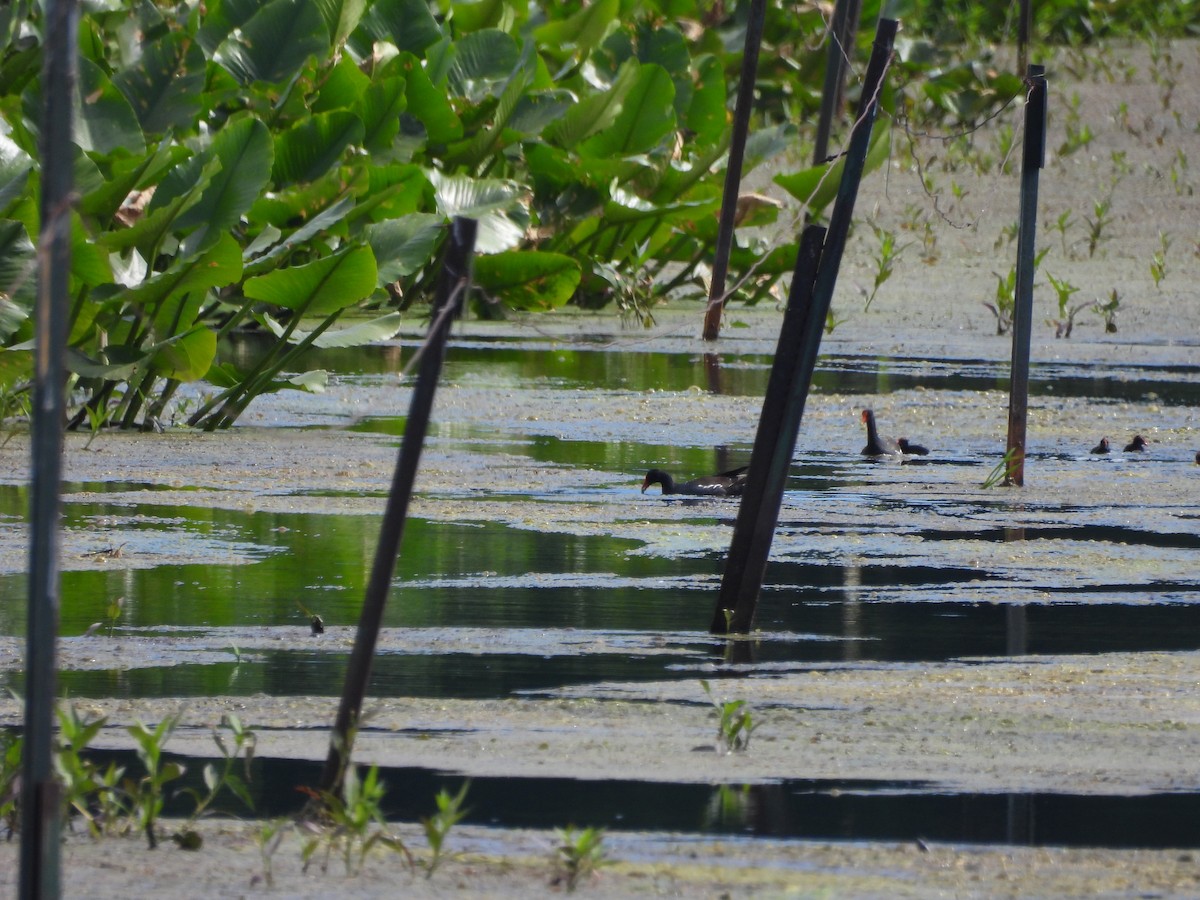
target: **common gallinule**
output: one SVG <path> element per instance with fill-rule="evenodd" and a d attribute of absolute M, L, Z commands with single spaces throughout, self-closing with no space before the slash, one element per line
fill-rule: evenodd
<path fill-rule="evenodd" d="M 1140 435 L 1135 435 L 1131 442 L 1124 447 L 1124 452 L 1140 452 L 1144 450 L 1148 443 L 1146 439 Z"/>
<path fill-rule="evenodd" d="M 929 450 L 924 446 L 910 442 L 906 437 L 897 438 L 897 443 L 902 453 L 912 455 L 928 455 Z"/>
<path fill-rule="evenodd" d="M 905 452 L 899 441 L 889 437 L 881 437 L 878 432 L 873 411 L 869 409 L 864 409 L 861 414 L 861 419 L 867 429 L 867 443 L 860 452 L 864 455 L 876 456 L 889 455 L 899 455 Z"/>
<path fill-rule="evenodd" d="M 1110 451 L 1110 447 L 1109 440 L 1105 437 L 1100 440 L 1100 441 L 1090 452 L 1094 454 L 1108 454 Z"/>
<path fill-rule="evenodd" d="M 725 497 L 740 496 L 745 488 L 747 466 L 709 476 L 702 477 L 677 484 L 670 474 L 659 469 L 652 469 L 647 472 L 641 488 L 642 494 L 653 484 L 661 484 L 663 495 L 683 495 Z"/>

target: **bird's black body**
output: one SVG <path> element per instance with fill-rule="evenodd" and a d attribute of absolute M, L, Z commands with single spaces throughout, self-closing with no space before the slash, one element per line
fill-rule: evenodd
<path fill-rule="evenodd" d="M 653 484 L 661 485 L 663 495 L 681 495 L 723 497 L 741 496 L 745 486 L 747 466 L 710 476 L 701 477 L 678 484 L 670 474 L 658 469 L 652 469 L 647 472 L 641 490 L 643 494 Z"/>

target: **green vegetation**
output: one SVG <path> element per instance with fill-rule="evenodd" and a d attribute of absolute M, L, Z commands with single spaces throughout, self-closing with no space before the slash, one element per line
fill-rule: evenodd
<path fill-rule="evenodd" d="M 601 867 L 609 862 L 603 844 L 604 830 L 590 827 L 582 829 L 569 826 L 557 832 L 556 863 L 559 870 L 552 883 L 565 885 L 567 892 L 574 892 L 582 880 L 593 877 Z"/>
<path fill-rule="evenodd" d="M 757 726 L 754 721 L 749 707 L 745 700 L 736 700 L 722 701 L 715 698 L 712 693 L 711 686 L 707 680 L 701 680 L 700 685 L 714 707 L 717 720 L 717 739 L 716 744 L 718 751 L 725 753 L 742 752 L 748 749 L 751 735 Z"/>
<path fill-rule="evenodd" d="M 700 297 L 716 228 L 743 11 L 686 1 L 667 8 L 656 0 L 625 7 L 613 0 L 577 7 L 453 3 L 442 16 L 418 0 L 135 3 L 122 1 L 87 7 L 81 21 L 75 176 L 78 201 L 71 213 L 70 350 L 71 428 L 159 428 L 180 418 L 208 430 L 233 424 L 257 395 L 283 389 L 321 391 L 325 373 L 303 370 L 306 348 L 353 346 L 394 336 L 403 312 L 430 301 L 449 219 L 466 215 L 480 220 L 475 277 L 480 313 L 610 305 L 643 322 L 664 297 Z M 3 416 L 21 413 L 30 376 L 40 157 L 37 123 L 43 20 L 40 4 L 19 0 L 0 12 L 0 389 Z M 832 199 L 841 160 L 787 170 L 806 155 L 798 128 L 819 102 L 824 18 L 816 8 L 769 11 L 772 46 L 759 71 L 759 102 L 744 171 L 771 160 L 782 170 L 775 180 L 814 216 Z M 903 74 L 903 90 L 888 90 L 886 103 L 917 119 L 949 115 L 973 120 L 1020 92 L 1020 81 L 912 37 L 894 64 Z M 755 303 L 791 270 L 797 248 L 787 237 L 773 244 L 737 245 L 729 264 L 733 298 Z M 252 360 L 221 353 L 227 337 L 249 329 L 271 337 Z M 871 165 L 888 158 L 888 128 L 882 123 L 872 140 Z M 744 225 L 770 224 L 778 210 L 766 203 Z M 204 396 L 176 396 L 183 384 L 204 382 Z M 880 6 L 867 3 L 862 21 L 874 21 Z"/>

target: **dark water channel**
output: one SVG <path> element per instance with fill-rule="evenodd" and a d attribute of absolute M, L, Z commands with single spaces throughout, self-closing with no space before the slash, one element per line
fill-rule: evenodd
<path fill-rule="evenodd" d="M 386 627 L 661 633 L 678 654 L 595 653 L 564 655 L 506 652 L 384 654 L 375 663 L 371 695 L 459 698 L 503 697 L 596 682 L 703 678 L 716 668 L 748 676 L 767 663 L 774 673 L 816 664 L 918 663 L 975 657 L 1200 649 L 1200 612 L 1195 585 L 1168 580 L 1131 583 L 1051 584 L 1052 603 L 1008 603 L 1002 580 L 985 568 L 871 558 L 854 567 L 818 558 L 772 562 L 757 619 L 763 632 L 790 637 L 740 644 L 735 651 L 705 635 L 722 569 L 721 552 L 670 557 L 639 555 L 637 541 L 550 533 L 491 523 L 456 524 L 413 519 L 408 523 Z M 914 784 L 827 784 L 793 781 L 749 787 L 477 777 L 469 794 L 475 822 L 510 826 L 561 825 L 568 821 L 621 828 L 814 838 L 925 840 L 1107 846 L 1200 846 L 1200 794 L 1108 798 L 1061 795 L 948 795 Z M 109 599 L 123 596 L 120 635 L 156 628 L 307 628 L 307 609 L 333 627 L 354 625 L 369 572 L 379 521 L 376 516 L 254 513 L 130 500 L 155 485 L 67 485 L 64 527 L 95 536 L 94 553 L 120 544 L 144 561 L 185 541 L 205 555 L 191 564 L 65 572 L 62 581 L 62 633 L 77 636 L 105 618 Z M 451 383 L 536 383 L 566 391 L 710 388 L 735 395 L 760 396 L 771 364 L 767 356 L 742 356 L 723 365 L 718 384 L 701 358 L 667 353 L 615 353 L 473 341 L 452 349 L 445 378 Z M 338 695 L 347 656 L 314 640 L 311 650 L 253 652 L 240 661 L 63 673 L 62 686 L 71 696 Z M 815 381 L 819 390 L 866 394 L 922 387 L 952 391 L 994 390 L 1005 385 L 1003 369 L 987 361 L 927 361 L 846 356 L 823 359 Z M 1143 379 L 1110 379 L 1101 365 L 1034 367 L 1033 393 L 1200 407 L 1200 368 L 1146 367 Z M 667 453 L 705 465 L 713 450 L 532 435 L 495 436 L 495 450 L 560 465 L 635 471 Z M 1092 522 L 1027 529 L 1025 540 L 1066 540 L 1196 551 L 1200 533 L 1169 534 Z M 288 811 L 295 785 L 317 780 L 309 763 L 260 759 L 256 783 L 265 815 Z M 385 772 L 399 819 L 425 814 L 444 774 L 412 769 Z M 364 382 L 395 370 L 394 354 L 360 350 L 322 353 L 315 363 Z M 23 634 L 26 592 L 24 575 L 0 575 L 0 635 Z M 815 491 L 846 485 L 846 468 L 817 458 L 794 470 L 789 489 Z M 998 544 L 1010 539 L 1003 528 L 989 526 L 970 531 L 923 530 L 916 534 L 925 544 L 964 540 Z M 0 526 L 21 521 L 29 504 L 25 489 L 0 485 Z M 364 419 L 355 428 L 399 434 L 402 419 Z M 730 528 L 733 508 L 715 508 L 711 522 Z M 0 674 L 0 688 L 22 689 L 21 676 Z"/>

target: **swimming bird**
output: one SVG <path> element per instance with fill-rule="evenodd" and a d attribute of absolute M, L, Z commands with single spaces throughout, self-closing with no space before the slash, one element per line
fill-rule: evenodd
<path fill-rule="evenodd" d="M 867 443 L 860 452 L 864 455 L 878 456 L 885 455 L 897 455 L 904 453 L 898 441 L 889 437 L 881 437 L 878 432 L 873 411 L 869 409 L 864 409 L 861 414 L 861 419 L 867 429 Z"/>
<path fill-rule="evenodd" d="M 1146 439 L 1140 435 L 1135 435 L 1131 442 L 1124 447 L 1124 452 L 1140 452 L 1144 450 L 1148 443 Z"/>
<path fill-rule="evenodd" d="M 929 451 L 926 447 L 911 442 L 905 437 L 895 439 L 902 453 L 912 455 L 928 455 Z"/>
<path fill-rule="evenodd" d="M 669 473 L 659 469 L 651 469 L 646 474 L 641 489 L 642 494 L 653 484 L 661 485 L 663 495 L 682 495 L 724 497 L 740 496 L 744 490 L 748 465 L 714 475 L 701 477 L 678 484 Z"/>
<path fill-rule="evenodd" d="M 1109 440 L 1105 437 L 1100 439 L 1100 441 L 1090 452 L 1094 454 L 1108 454 L 1110 450 Z"/>

